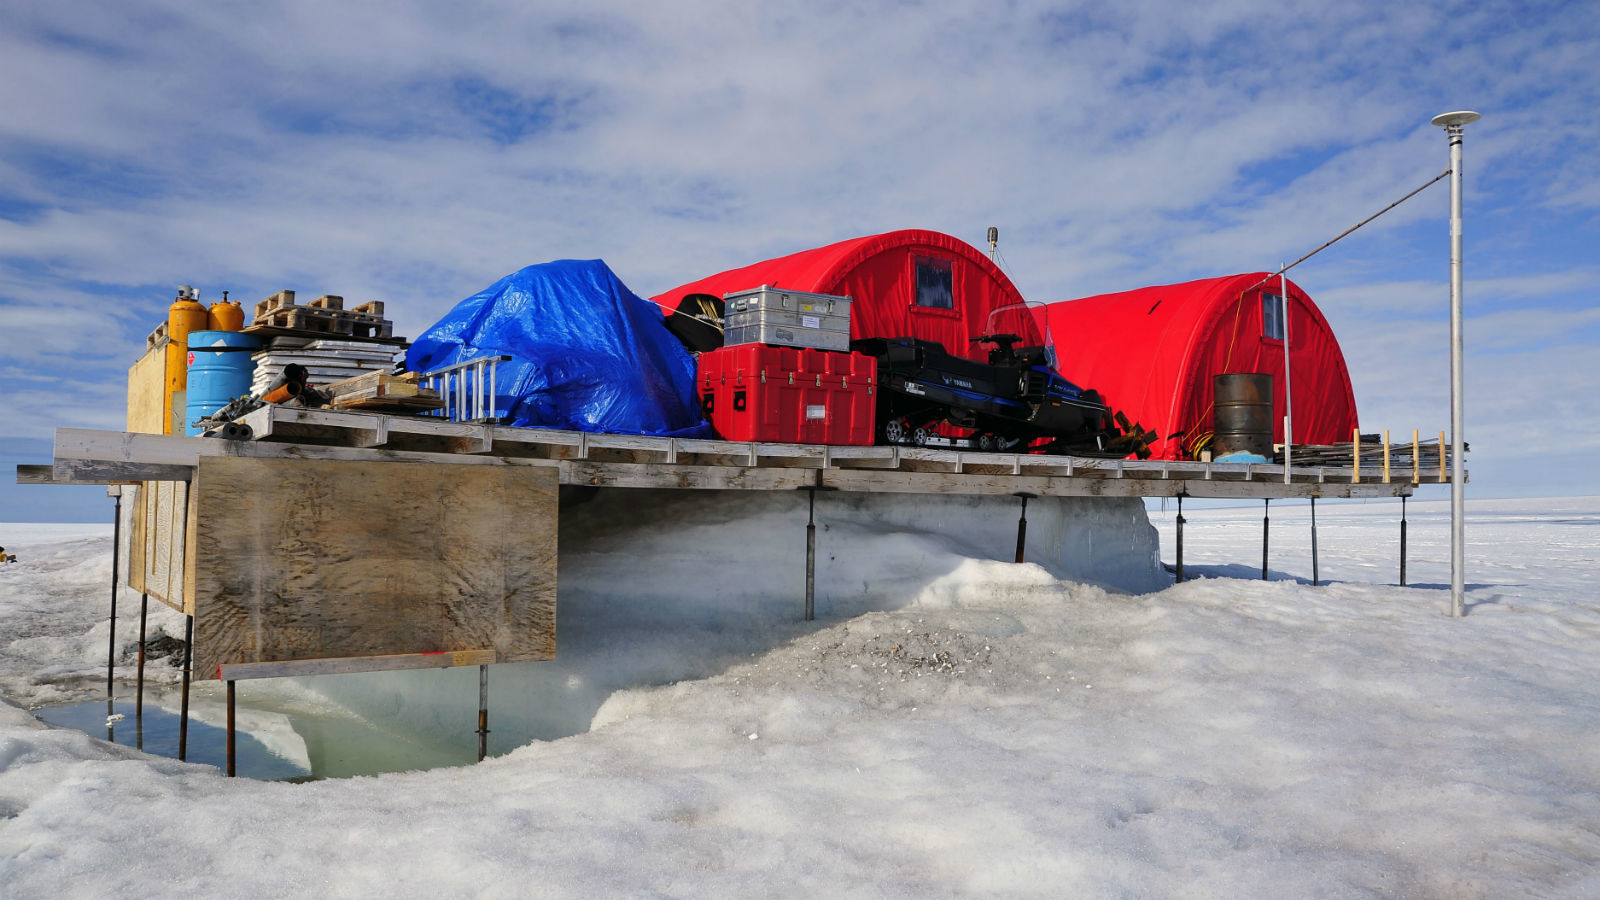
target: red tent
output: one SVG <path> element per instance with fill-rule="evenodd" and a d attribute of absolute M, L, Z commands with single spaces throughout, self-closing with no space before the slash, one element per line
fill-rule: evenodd
<path fill-rule="evenodd" d="M 852 296 L 851 313 L 851 337 L 916 337 L 940 342 L 950 353 L 985 360 L 990 346 L 971 344 L 969 339 L 985 332 L 991 311 L 1023 300 L 1010 279 L 982 253 L 955 237 L 927 230 L 901 230 L 844 241 L 760 262 L 699 279 L 650 298 L 666 311 L 674 310 L 686 294 L 703 293 L 719 296 L 767 285 L 797 291 Z M 1016 315 L 1006 315 L 994 324 L 997 331 L 1021 334 L 1025 344 L 1038 344 L 1036 325 L 1019 309 Z"/>
<path fill-rule="evenodd" d="M 1212 430 L 1213 375 L 1231 373 L 1262 373 L 1274 375 L 1274 442 L 1283 441 L 1284 389 L 1284 349 L 1278 279 L 1265 273 L 1251 273 L 1141 289 L 1049 304 L 1038 311 L 1055 345 L 1060 373 L 1081 386 L 1098 390 L 1110 406 L 1161 437 L 1151 448 L 1155 458 L 1185 459 L 1184 440 Z M 1294 443 L 1328 444 L 1350 440 L 1357 421 L 1356 406 L 1344 357 L 1326 320 L 1304 290 L 1288 282 Z"/>

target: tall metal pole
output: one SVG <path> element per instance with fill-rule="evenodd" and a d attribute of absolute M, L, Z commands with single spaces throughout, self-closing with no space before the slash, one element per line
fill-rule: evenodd
<path fill-rule="evenodd" d="M 1293 436 L 1292 425 L 1292 384 L 1290 362 L 1290 312 L 1289 295 L 1287 290 L 1286 267 L 1281 267 L 1279 272 L 1284 341 L 1285 393 L 1284 440 L 1284 483 L 1291 483 L 1292 449 Z"/>
<path fill-rule="evenodd" d="M 1464 372 L 1462 234 L 1463 203 L 1462 192 L 1462 147 L 1464 126 L 1480 120 L 1481 116 L 1474 111 L 1454 111 L 1434 117 L 1431 122 L 1446 129 L 1450 149 L 1451 167 L 1451 211 L 1450 226 L 1451 248 L 1450 274 L 1451 312 L 1451 507 L 1452 527 L 1451 550 L 1451 616 L 1460 617 L 1463 612 L 1464 577 L 1464 491 L 1463 450 Z"/>

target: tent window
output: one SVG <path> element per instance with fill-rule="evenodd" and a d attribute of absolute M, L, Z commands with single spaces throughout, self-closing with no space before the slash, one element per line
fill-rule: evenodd
<path fill-rule="evenodd" d="M 1284 308 L 1282 300 L 1278 295 L 1263 293 L 1262 298 L 1262 310 L 1263 338 L 1282 341 L 1285 337 L 1284 322 Z"/>
<path fill-rule="evenodd" d="M 954 310 L 952 266 L 951 260 L 917 256 L 915 260 L 916 284 L 915 305 L 919 307 Z"/>

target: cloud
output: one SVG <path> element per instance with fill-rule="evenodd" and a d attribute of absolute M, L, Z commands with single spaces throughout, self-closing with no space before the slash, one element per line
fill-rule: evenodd
<path fill-rule="evenodd" d="M 121 377 L 181 282 L 250 302 L 283 288 L 387 301 L 398 332 L 414 336 L 458 300 L 525 264 L 558 258 L 605 258 L 637 292 L 649 294 L 714 271 L 848 237 L 902 227 L 932 227 L 980 243 L 986 225 L 998 225 L 1012 275 L 1029 298 L 1059 299 L 1261 268 L 1298 256 L 1444 169 L 1446 142 L 1425 120 L 1442 109 L 1476 105 L 1487 117 L 1469 133 L 1473 315 L 1537 304 L 1558 320 L 1596 305 L 1596 292 L 1578 280 L 1531 291 L 1532 278 L 1579 278 L 1568 255 L 1595 244 L 1594 108 L 1600 29 L 1580 4 L 1510 12 L 1467 5 L 1227 2 L 1214 4 L 702 3 L 577 5 L 277 2 L 213 6 L 172 2 L 56 3 L 9 9 L 0 55 L 0 317 L 27 339 L 2 352 L 4 364 L 62 378 Z M 1297 270 L 1296 279 L 1330 307 L 1404 326 L 1437 319 L 1430 307 L 1444 276 L 1445 186 L 1439 185 Z M 52 304 L 100 311 L 76 332 Z M 1534 319 L 1487 319 L 1497 341 Z M 1407 349 L 1373 328 L 1359 336 L 1394 354 Z"/>

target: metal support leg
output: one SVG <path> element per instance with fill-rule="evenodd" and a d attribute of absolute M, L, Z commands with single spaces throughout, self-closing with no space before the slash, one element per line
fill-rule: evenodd
<path fill-rule="evenodd" d="M 487 739 L 489 732 L 487 727 L 488 715 L 488 665 L 479 665 L 479 700 L 478 723 L 478 761 L 483 761 L 487 754 Z"/>
<path fill-rule="evenodd" d="M 1407 585 L 1407 538 L 1406 497 L 1402 494 L 1402 517 L 1400 525 L 1400 554 L 1399 583 L 1402 587 Z"/>
<path fill-rule="evenodd" d="M 1316 497 L 1312 495 L 1310 499 L 1311 509 L 1311 544 L 1313 579 L 1313 585 L 1317 587 L 1320 583 L 1319 574 L 1318 543 L 1315 508 Z"/>
<path fill-rule="evenodd" d="M 226 744 L 226 776 L 231 777 L 236 777 L 236 745 L 235 738 L 236 734 L 235 717 L 235 681 L 230 679 L 227 683 Z"/>
<path fill-rule="evenodd" d="M 1178 510 L 1176 521 L 1176 583 L 1182 583 L 1184 579 L 1183 532 L 1185 521 L 1182 511 L 1183 495 L 1179 494 L 1177 498 Z"/>
<path fill-rule="evenodd" d="M 814 621 L 815 563 L 815 533 L 814 512 L 815 488 L 808 489 L 808 511 L 805 602 L 805 621 Z"/>
<path fill-rule="evenodd" d="M 115 499 L 113 542 L 113 566 L 111 584 L 110 630 L 108 645 L 107 673 L 106 678 L 108 708 L 114 697 L 114 689 L 113 674 L 116 651 L 117 590 L 119 578 L 119 561 L 118 548 L 120 544 L 120 519 L 121 497 L 119 493 Z"/>
<path fill-rule="evenodd" d="M 193 631 L 193 616 L 186 616 L 184 658 L 181 687 L 181 710 L 179 728 L 178 757 L 180 761 L 186 761 L 186 755 L 191 671 Z"/>
<path fill-rule="evenodd" d="M 1261 576 L 1262 580 L 1268 580 L 1269 539 L 1270 533 L 1270 518 L 1269 513 L 1270 499 L 1264 499 L 1262 572 Z"/>
<path fill-rule="evenodd" d="M 1035 495 L 1024 492 L 1014 494 L 1022 499 L 1021 513 L 1019 519 L 1014 563 L 1020 563 L 1025 562 L 1025 555 L 1027 526 L 1026 511 L 1028 500 Z"/>
<path fill-rule="evenodd" d="M 146 630 L 148 611 L 148 593 L 141 593 L 141 600 L 137 663 L 136 688 L 136 722 L 142 718 L 142 697 L 144 682 L 144 673 L 146 658 Z"/>

